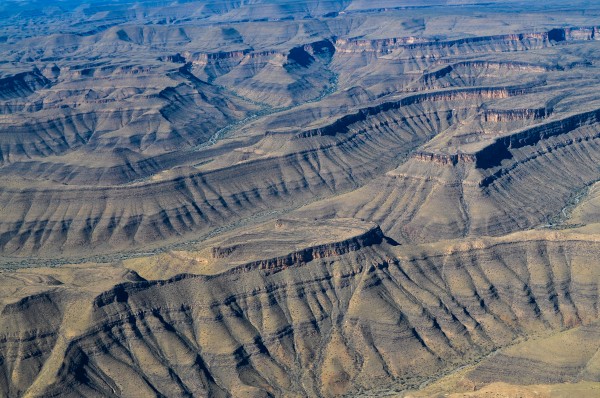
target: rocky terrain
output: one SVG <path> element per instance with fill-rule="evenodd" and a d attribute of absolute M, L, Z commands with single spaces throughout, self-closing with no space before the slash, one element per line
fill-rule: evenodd
<path fill-rule="evenodd" d="M 388 0 L 368 1 L 156 1 L 10 0 L 0 3 L 0 397 L 139 397 L 143 396 L 278 397 L 390 396 L 407 397 L 540 397 L 597 396 L 600 392 L 600 262 L 600 6 L 591 1 L 505 2 Z"/>

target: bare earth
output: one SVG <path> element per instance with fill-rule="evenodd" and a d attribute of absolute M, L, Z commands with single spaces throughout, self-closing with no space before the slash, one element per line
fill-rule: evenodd
<path fill-rule="evenodd" d="M 544 1 L 355 0 L 159 1 L 7 0 L 0 3 L 0 396 L 13 397 L 454 397 L 599 397 L 600 387 L 600 5 L 593 1 Z"/>

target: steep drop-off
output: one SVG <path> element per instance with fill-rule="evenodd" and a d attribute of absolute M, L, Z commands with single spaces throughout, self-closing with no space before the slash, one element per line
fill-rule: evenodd
<path fill-rule="evenodd" d="M 101 286 L 78 285 L 80 277 L 95 278 L 95 268 L 42 269 L 32 272 L 47 279 L 21 278 L 17 285 L 12 274 L 5 274 L 3 286 L 31 290 L 24 298 L 4 302 L 1 314 L 3 327 L 2 352 L 5 396 L 119 396 L 135 394 L 192 395 L 279 396 L 328 396 L 389 385 L 395 388 L 413 386 L 439 372 L 480 357 L 521 337 L 592 323 L 597 317 L 599 271 L 592 265 L 597 254 L 597 236 L 573 233 L 540 232 L 522 233 L 502 237 L 411 247 L 392 245 L 373 227 L 366 226 L 366 233 L 314 250 L 321 254 L 307 257 L 303 248 L 291 255 L 289 262 L 276 262 L 271 266 L 232 267 L 220 274 L 208 276 L 185 274 L 165 280 L 144 280 L 136 273 L 109 267 L 103 279 L 113 278 L 115 286 L 100 293 Z M 40 313 L 49 319 L 43 329 L 38 324 Z M 330 225 L 333 235 L 340 226 Z M 583 379 L 598 381 L 592 374 Z M 132 281 L 119 282 L 123 275 Z"/>

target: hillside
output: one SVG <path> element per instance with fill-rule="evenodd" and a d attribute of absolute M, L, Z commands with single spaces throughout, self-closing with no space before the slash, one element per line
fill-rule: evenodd
<path fill-rule="evenodd" d="M 390 396 L 405 397 L 543 397 L 596 396 L 600 390 L 600 301 L 600 6 L 591 1 L 510 2 L 379 0 L 228 1 L 11 1 L 0 4 L 0 395 L 8 397 L 135 397 L 139 396 L 280 397 Z"/>

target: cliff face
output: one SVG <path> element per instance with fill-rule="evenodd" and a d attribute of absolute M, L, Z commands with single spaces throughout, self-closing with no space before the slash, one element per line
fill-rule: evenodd
<path fill-rule="evenodd" d="M 529 109 L 512 109 L 508 110 L 486 109 L 483 113 L 482 117 L 483 121 L 496 123 L 509 121 L 530 120 L 538 120 L 546 118 L 552 113 L 552 110 L 545 108 Z"/>
<path fill-rule="evenodd" d="M 511 156 L 508 149 L 516 149 L 528 146 L 534 146 L 543 140 L 562 135 L 568 134 L 581 127 L 587 125 L 593 125 L 599 122 L 600 114 L 600 110 L 596 110 L 575 115 L 559 120 L 543 124 L 543 125 L 521 131 L 496 140 L 494 143 L 479 151 L 475 156 L 477 159 L 477 167 L 485 169 L 492 168 L 500 165 L 503 160 Z M 566 145 L 573 144 L 572 139 L 564 144 Z M 490 181 L 487 180 L 481 183 L 484 185 Z M 593 139 L 597 137 L 589 137 Z"/>
<path fill-rule="evenodd" d="M 99 250 L 107 241 L 116 248 L 127 247 L 135 242 L 157 242 L 164 238 L 196 233 L 207 233 L 225 220 L 233 221 L 251 215 L 258 208 L 269 211 L 285 206 L 289 198 L 308 200 L 315 195 L 325 195 L 367 183 L 379 170 L 392 167 L 396 159 L 410 155 L 410 150 L 418 150 L 411 158 L 422 163 L 428 160 L 451 166 L 472 166 L 485 171 L 480 187 L 486 189 L 494 173 L 508 176 L 506 171 L 493 170 L 501 160 L 513 156 L 508 149 L 535 145 L 540 139 L 569 131 L 565 123 L 552 122 L 501 138 L 475 153 L 464 152 L 458 153 L 418 147 L 436 135 L 472 120 L 483 120 L 487 123 L 504 123 L 514 121 L 537 122 L 550 113 L 545 108 L 535 109 L 498 110 L 491 106 L 479 111 L 482 102 L 523 96 L 543 87 L 538 81 L 522 85 L 455 89 L 411 95 L 365 108 L 335 119 L 322 127 L 306 130 L 290 138 L 297 151 L 279 156 L 256 157 L 241 161 L 235 158 L 225 167 L 200 172 L 195 169 L 188 174 L 170 179 L 151 181 L 110 189 L 98 187 L 81 194 L 75 187 L 23 193 L 7 187 L 1 193 L 3 200 L 11 205 L 4 210 L 7 215 L 0 223 L 3 231 L 0 244 L 6 252 L 61 250 L 68 251 L 83 241 L 93 250 Z M 415 213 L 411 206 L 394 208 L 385 216 L 383 209 L 376 219 L 395 240 L 420 239 L 430 232 L 435 236 L 455 237 L 468 231 L 469 214 L 462 210 L 452 214 L 452 221 L 442 227 L 437 223 L 429 228 L 416 228 L 418 222 L 427 222 Z M 33 173 L 40 170 L 55 176 L 67 175 L 71 182 L 87 180 L 92 173 L 101 173 L 105 181 L 127 181 L 138 175 L 151 174 L 171 164 L 177 164 L 187 157 L 193 159 L 194 151 L 183 155 L 145 160 L 123 153 L 129 160 L 122 173 L 117 169 L 73 173 L 73 169 L 49 167 L 46 163 L 25 169 L 14 167 L 13 172 Z M 414 188 L 415 181 L 433 181 L 439 177 L 420 177 L 419 165 L 406 174 L 407 183 L 391 179 L 386 189 L 405 198 Z M 185 91 L 181 89 L 167 90 L 160 94 L 174 104 L 182 103 L 168 115 L 188 115 Z M 447 190 L 438 191 L 440 203 L 455 203 L 442 198 L 446 194 L 460 202 L 460 183 L 453 182 Z M 288 134 L 266 135 L 264 139 L 288 140 Z M 45 213 L 37 214 L 34 203 L 44 203 Z M 353 217 L 353 205 L 338 214 Z M 413 198 L 426 201 L 429 188 Z M 499 231 L 515 230 L 511 220 Z M 370 194 L 361 196 L 357 203 L 369 200 Z M 530 222 L 542 222 L 538 212 Z M 90 200 L 99 203 L 97 207 L 87 207 Z M 482 218 L 480 228 L 490 229 Z M 131 197 L 139 198 L 135 204 L 130 201 Z M 464 176 L 451 179 L 461 182 Z M 516 209 L 522 204 L 514 203 Z"/>
<path fill-rule="evenodd" d="M 12 99 L 27 97 L 36 91 L 49 85 L 50 81 L 37 68 L 30 72 L 24 72 L 9 76 L 0 78 L 0 100 L 4 101 Z"/>
<path fill-rule="evenodd" d="M 419 84 L 423 89 L 432 88 L 432 84 L 455 71 L 465 70 L 485 70 L 490 72 L 495 71 L 510 71 L 533 72 L 540 73 L 548 71 L 547 67 L 542 66 L 531 63 L 517 62 L 500 62 L 477 60 L 472 61 L 463 61 L 442 67 L 432 72 L 424 73 L 419 79 Z"/>
<path fill-rule="evenodd" d="M 284 56 L 288 57 L 289 61 L 305 67 L 313 62 L 308 60 L 313 56 L 331 58 L 337 50 L 330 40 L 325 39 L 293 48 L 286 52 L 273 50 L 261 51 L 254 51 L 248 49 L 233 51 L 223 51 L 211 53 L 186 51 L 181 54 L 170 56 L 164 59 L 173 62 L 191 62 L 194 67 L 199 68 L 212 68 L 222 74 L 227 73 L 234 67 L 244 62 L 252 62 L 256 60 L 266 59 L 277 56 Z"/>
<path fill-rule="evenodd" d="M 30 84 L 22 96 L 0 102 L 0 166 L 7 183 L 1 184 L 0 250 L 14 254 L 45 251 L 68 252 L 83 243 L 94 250 L 107 251 L 207 234 L 223 223 L 234 223 L 258 213 L 279 211 L 362 186 L 409 159 L 470 168 L 473 155 L 484 176 L 478 181 L 487 181 L 500 161 L 511 156 L 502 149 L 516 144 L 502 141 L 511 132 L 556 116 L 553 107 L 541 105 L 562 100 L 565 76 L 594 69 L 594 61 L 580 55 L 578 34 L 595 38 L 594 29 L 564 29 L 565 41 L 557 42 L 560 33 L 487 35 L 456 40 L 433 40 L 413 37 L 367 40 L 320 30 L 290 39 L 290 30 L 281 33 L 289 42 L 279 43 L 274 39 L 254 49 L 241 31 L 216 28 L 220 40 L 229 44 L 222 50 L 196 46 L 200 32 L 190 27 L 117 27 L 85 36 L 57 35 L 17 56 L 38 61 L 40 68 L 22 81 Z M 81 60 L 72 54 L 86 54 L 102 49 L 108 58 Z M 485 140 L 487 149 L 461 148 Z M 127 52 L 132 56 L 112 62 L 109 58 Z M 535 48 L 544 53 L 536 58 L 529 53 Z M 511 109 L 508 98 L 520 103 Z M 152 57 L 140 51 L 151 48 Z"/>
<path fill-rule="evenodd" d="M 249 398 L 405 395 L 448 373 L 451 379 L 420 396 L 496 394 L 494 380 L 526 385 L 516 391 L 539 395 L 547 390 L 535 383 L 571 383 L 562 395 L 586 381 L 600 387 L 599 251 L 600 243 L 600 79 L 597 18 L 600 5 L 583 0 L 567 5 L 558 0 L 530 4 L 469 1 L 403 1 L 401 8 L 387 8 L 389 1 L 250 1 L 92 2 L 71 12 L 74 1 L 38 2 L 40 10 L 27 10 L 26 1 L 3 0 L 0 10 L 0 397 L 86 397 L 195 396 Z M 544 26 L 545 31 L 531 32 L 531 26 Z"/>
<path fill-rule="evenodd" d="M 264 259 L 240 265 L 233 268 L 229 271 L 234 273 L 245 272 L 256 269 L 265 270 L 269 273 L 276 273 L 284 270 L 290 267 L 295 267 L 302 266 L 313 261 L 342 255 L 360 250 L 367 247 L 381 244 L 385 238 L 380 228 L 377 226 L 361 234 L 342 241 L 309 247 L 286 255 L 269 259 Z M 216 258 L 226 258 L 228 254 L 234 251 L 236 247 L 226 248 L 213 248 L 213 256 Z"/>
<path fill-rule="evenodd" d="M 444 52 L 451 48 L 463 47 L 488 46 L 506 46 L 525 45 L 542 46 L 547 45 L 548 33 L 523 33 L 481 37 L 467 38 L 447 41 L 443 40 L 432 41 L 422 38 L 408 37 L 377 40 L 340 40 L 336 41 L 339 51 L 351 52 L 358 51 L 366 51 L 386 53 L 390 53 L 397 49 L 414 50 L 435 49 L 439 51 Z"/>
<path fill-rule="evenodd" d="M 446 154 L 426 152 L 419 151 L 412 155 L 412 158 L 423 162 L 429 162 L 441 165 L 450 165 L 455 166 L 459 163 L 474 163 L 476 160 L 475 156 L 468 154 Z"/>
<path fill-rule="evenodd" d="M 483 50 L 487 47 L 524 48 L 541 48 L 550 45 L 554 42 L 582 40 L 596 40 L 598 36 L 598 27 L 575 27 L 569 28 L 552 29 L 546 32 L 539 32 L 473 37 L 453 40 L 439 40 L 431 41 L 421 37 L 403 37 L 373 40 L 356 39 L 352 40 L 344 39 L 336 39 L 336 46 L 340 52 L 372 52 L 387 54 L 399 49 L 404 50 L 418 50 L 433 49 L 439 51 L 439 55 L 444 55 L 448 51 L 455 51 L 462 48 L 469 48 L 469 52 L 479 47 Z"/>
<path fill-rule="evenodd" d="M 425 102 L 448 101 L 463 101 L 489 99 L 501 99 L 524 94 L 530 91 L 536 84 L 517 85 L 519 86 L 499 87 L 465 88 L 411 95 L 396 101 L 386 102 L 373 107 L 362 108 L 358 112 L 341 117 L 330 124 L 322 127 L 305 131 L 298 134 L 297 137 L 304 137 L 321 136 L 343 134 L 348 131 L 348 126 L 367 119 L 380 113 L 398 109 L 404 107 Z"/>
<path fill-rule="evenodd" d="M 228 62 L 241 63 L 246 56 L 249 59 L 257 59 L 270 56 L 277 54 L 275 51 L 271 51 L 253 52 L 249 50 L 241 50 L 239 51 L 232 51 L 212 53 L 198 53 L 184 52 L 183 57 L 186 61 L 190 62 L 194 65 L 200 67 L 205 67 L 209 65 L 218 64 L 223 61 Z"/>
<path fill-rule="evenodd" d="M 275 106 L 288 105 L 293 105 L 319 96 L 333 78 L 332 74 L 327 67 L 335 53 L 336 49 L 330 40 L 325 39 L 293 47 L 288 50 L 270 50 L 256 51 L 249 49 L 234 51 L 222 51 L 213 53 L 195 52 L 186 51 L 182 53 L 182 58 L 191 63 L 193 73 L 203 80 L 223 85 L 248 98 Z"/>
<path fill-rule="evenodd" d="M 497 236 L 518 230 L 546 224 L 550 218 L 560 213 L 574 192 L 597 181 L 598 141 L 598 112 L 596 110 L 568 116 L 557 120 L 555 115 L 547 119 L 529 118 L 539 124 L 496 137 L 485 138 L 475 151 L 462 151 L 460 145 L 454 153 L 444 142 L 420 148 L 396 169 L 388 172 L 385 176 L 346 196 L 342 200 L 330 200 L 310 207 L 302 214 L 325 214 L 329 216 L 369 218 L 380 224 L 385 234 L 400 242 L 427 242 L 464 236 L 491 235 Z M 535 112 L 517 112 L 508 118 L 519 118 L 523 115 L 535 116 Z M 477 113 L 474 119 L 479 120 L 485 113 Z M 539 196 L 539 202 L 530 200 Z M 466 122 L 462 119 L 455 126 Z"/>
<path fill-rule="evenodd" d="M 0 315 L 4 329 L 0 344 L 3 396 L 121 396 L 141 393 L 225 396 L 229 393 L 256 396 L 334 396 L 364 388 L 414 385 L 438 371 L 479 357 L 521 336 L 589 323 L 597 318 L 597 271 L 588 266 L 598 247 L 593 241 L 557 239 L 542 235 L 469 244 L 458 242 L 440 252 L 432 246 L 413 251 L 376 243 L 342 254 L 337 250 L 305 262 L 302 267 L 282 268 L 278 273 L 259 267 L 244 268 L 211 277 L 183 275 L 168 280 L 122 282 L 103 292 L 78 296 L 69 284 L 4 307 Z M 41 313 L 50 320 L 42 330 L 38 323 Z"/>
<path fill-rule="evenodd" d="M 548 39 L 558 42 L 565 41 L 588 40 L 599 40 L 598 31 L 598 27 L 572 27 L 574 28 L 553 29 L 548 32 Z"/>
<path fill-rule="evenodd" d="M 104 75 L 98 71 L 104 67 L 90 68 L 97 76 L 79 79 L 90 85 L 84 88 L 54 89 L 45 86 L 29 97 L 3 102 L 0 107 L 5 112 L 0 123 L 0 164 L 4 166 L 20 162 L 20 173 L 43 172 L 51 180 L 64 183 L 84 184 L 89 181 L 103 181 L 110 184 L 123 183 L 148 175 L 148 163 L 155 163 L 154 171 L 160 160 L 147 158 L 139 152 L 147 150 L 163 155 L 184 142 L 188 145 L 198 145 L 208 140 L 214 131 L 250 112 L 256 107 L 244 100 L 225 94 L 217 88 L 200 82 L 187 72 L 187 67 L 178 67 L 167 80 L 157 80 L 154 87 L 102 87 L 102 81 L 108 79 L 129 82 L 129 78 L 139 83 L 146 81 L 156 72 L 151 69 L 120 66 L 112 67 L 113 71 Z M 107 160 L 101 164 L 74 164 L 68 161 L 54 162 L 46 158 L 70 154 L 78 150 L 84 150 L 92 154 L 102 152 L 102 158 Z M 114 162 L 115 157 L 123 153 L 130 153 L 128 162 Z M 64 71 L 61 79 L 73 79 L 72 72 Z M 109 174 L 102 167 L 115 166 Z M 110 134 L 116 130 L 122 134 Z"/>
<path fill-rule="evenodd" d="M 207 233 L 225 220 L 239 219 L 250 215 L 258 209 L 269 211 L 286 206 L 290 198 L 300 201 L 354 187 L 374 177 L 379 169 L 391 166 L 390 159 L 406 154 L 440 131 L 461 120 L 473 105 L 460 103 L 460 99 L 470 96 L 477 97 L 479 91 L 462 93 L 451 95 L 435 94 L 441 98 L 458 98 L 457 109 L 453 112 L 445 103 L 440 109 L 435 101 L 407 99 L 402 107 L 396 102 L 360 114 L 362 120 L 346 126 L 349 134 L 336 134 L 335 140 L 314 145 L 315 140 L 331 139 L 329 136 L 290 140 L 298 147 L 289 153 L 240 161 L 234 158 L 232 164 L 203 171 L 193 169 L 189 174 L 158 181 L 149 180 L 129 186 L 123 185 L 109 189 L 102 186 L 88 189 L 84 195 L 75 187 L 66 186 L 59 189 L 40 191 L 33 195 L 6 187 L 0 194 L 6 201 L 15 204 L 13 216 L 4 218 L 0 223 L 7 233 L 3 234 L 0 244 L 8 252 L 55 249 L 69 251 L 72 246 L 85 242 L 92 248 L 98 248 L 109 241 L 117 247 L 129 246 L 134 241 L 155 242 L 164 237 L 194 233 Z M 143 166 L 149 171 L 189 157 L 193 160 L 194 152 L 176 153 L 174 158 L 157 158 L 155 162 L 142 163 L 132 156 L 126 169 L 131 173 Z M 49 211 L 39 221 L 31 203 L 40 201 Z M 496 90 L 482 90 L 485 96 L 508 92 L 503 88 Z M 63 223 L 55 217 L 67 211 L 69 221 Z M 54 232 L 45 236 L 41 231 L 52 224 Z M 97 207 L 87 207 L 93 197 Z M 28 220 L 23 224 L 16 220 L 23 216 Z M 103 178 L 123 178 L 110 174 Z M 113 214 L 115 207 L 125 211 Z M 222 152 L 237 153 L 226 148 Z M 47 172 L 54 171 L 42 165 Z M 319 163 L 319 168 L 310 166 Z"/>

